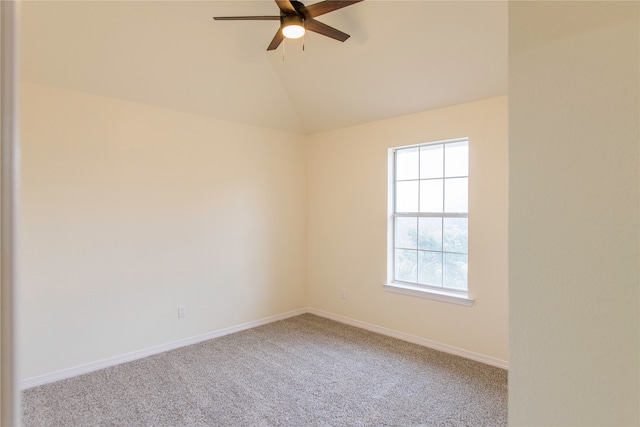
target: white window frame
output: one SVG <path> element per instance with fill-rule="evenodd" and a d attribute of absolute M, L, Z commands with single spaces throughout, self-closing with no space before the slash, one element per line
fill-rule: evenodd
<path fill-rule="evenodd" d="M 382 286 L 384 290 L 391 292 L 466 306 L 472 306 L 474 301 L 469 295 L 469 282 L 466 291 L 441 288 L 414 283 L 409 283 L 395 280 L 395 236 L 395 217 L 414 217 L 469 218 L 469 213 L 448 213 L 444 212 L 436 214 L 428 213 L 395 213 L 395 198 L 396 176 L 395 165 L 396 151 L 406 149 L 434 145 L 442 145 L 460 142 L 469 142 L 468 137 L 452 139 L 390 148 L 388 154 L 388 229 L 387 283 Z"/>

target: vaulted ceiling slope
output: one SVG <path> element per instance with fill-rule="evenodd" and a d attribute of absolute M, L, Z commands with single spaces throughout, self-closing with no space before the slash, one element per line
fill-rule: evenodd
<path fill-rule="evenodd" d="M 236 1 L 31 1 L 22 3 L 21 42 L 21 71 L 25 81 L 118 98 L 246 124 L 301 133 L 313 133 L 505 94 L 507 90 L 507 1 L 389 1 L 367 0 L 316 18 L 349 34 L 351 38 L 343 43 L 310 32 L 303 40 L 287 40 L 275 51 L 267 52 L 266 48 L 278 27 L 278 21 L 213 21 L 212 16 L 273 15 L 279 12 L 272 0 Z"/>

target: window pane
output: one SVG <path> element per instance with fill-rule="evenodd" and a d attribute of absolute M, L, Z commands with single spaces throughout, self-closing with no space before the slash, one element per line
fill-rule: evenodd
<path fill-rule="evenodd" d="M 405 182 L 396 182 L 396 212 L 418 212 L 418 181 L 407 181 Z"/>
<path fill-rule="evenodd" d="M 418 228 L 419 232 L 418 237 L 418 248 L 425 250 L 442 251 L 442 218 L 419 218 L 419 223 Z"/>
<path fill-rule="evenodd" d="M 461 290 L 467 290 L 468 272 L 468 256 L 466 255 L 443 253 L 444 262 L 443 277 L 444 287 Z"/>
<path fill-rule="evenodd" d="M 417 249 L 417 235 L 418 231 L 417 226 L 417 218 L 396 217 L 395 240 L 395 247 L 411 249 Z"/>
<path fill-rule="evenodd" d="M 443 250 L 449 252 L 453 252 L 468 253 L 468 218 L 444 218 L 443 245 Z"/>
<path fill-rule="evenodd" d="M 451 212 L 464 213 L 468 212 L 468 178 L 454 178 L 445 180 L 445 212 Z"/>
<path fill-rule="evenodd" d="M 415 283 L 417 278 L 417 251 L 397 249 L 395 251 L 395 279 L 397 280 L 411 282 Z"/>
<path fill-rule="evenodd" d="M 409 149 L 396 150 L 396 180 L 418 179 L 419 152 L 419 148 L 413 148 Z"/>
<path fill-rule="evenodd" d="M 445 177 L 468 176 L 468 142 L 464 142 L 445 144 Z"/>
<path fill-rule="evenodd" d="M 420 181 L 420 212 L 442 212 L 443 206 L 443 179 L 435 179 L 433 180 L 424 180 Z"/>
<path fill-rule="evenodd" d="M 418 283 L 436 286 L 442 286 L 442 253 L 438 252 L 426 252 L 420 251 L 418 255 L 419 260 L 418 265 Z"/>
<path fill-rule="evenodd" d="M 468 248 L 468 218 L 463 218 L 468 212 L 468 203 L 469 146 L 467 141 L 456 141 L 401 148 L 394 151 L 394 205 L 396 215 L 393 224 L 394 280 L 449 289 L 467 290 Z"/>
<path fill-rule="evenodd" d="M 420 148 L 420 178 L 438 178 L 443 177 L 443 151 L 444 153 L 443 145 L 439 144 L 437 145 L 425 146 Z"/>

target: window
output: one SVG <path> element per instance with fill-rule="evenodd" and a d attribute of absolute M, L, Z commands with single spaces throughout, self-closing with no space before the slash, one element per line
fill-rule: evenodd
<path fill-rule="evenodd" d="M 387 287 L 403 288 L 466 299 L 468 282 L 468 139 L 459 139 L 447 141 L 392 149 L 390 153 L 392 173 L 390 233 L 390 275 L 391 283 Z"/>

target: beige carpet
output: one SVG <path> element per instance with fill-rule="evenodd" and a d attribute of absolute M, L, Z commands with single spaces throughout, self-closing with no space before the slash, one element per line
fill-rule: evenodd
<path fill-rule="evenodd" d="M 26 390 L 23 394 L 23 426 L 370 426 L 503 426 L 507 424 L 507 371 L 307 314 L 70 379 Z"/>

